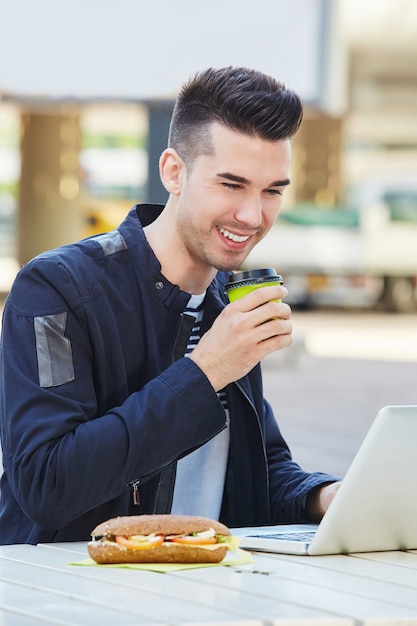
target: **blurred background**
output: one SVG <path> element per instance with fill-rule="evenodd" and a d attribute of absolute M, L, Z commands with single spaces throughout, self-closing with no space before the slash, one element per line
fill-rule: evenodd
<path fill-rule="evenodd" d="M 135 0 L 74 0 L 70 6 L 54 0 L 16 0 L 0 8 L 0 201 L 1 291 L 7 291 L 14 270 L 41 251 L 116 226 L 131 205 L 138 201 L 164 202 L 166 195 L 159 181 L 157 162 L 166 142 L 174 98 L 181 84 L 197 70 L 210 66 L 245 65 L 269 72 L 300 93 L 305 103 L 305 120 L 294 142 L 292 184 L 276 228 L 249 258 L 248 265 L 275 265 L 284 276 L 290 292 L 289 301 L 296 306 L 378 307 L 384 311 L 417 311 L 417 8 L 415 0 L 260 0 L 255 6 L 247 0 L 214 0 L 210 3 L 164 0 L 146 5 Z"/>
<path fill-rule="evenodd" d="M 294 141 L 291 187 L 281 214 L 270 235 L 250 254 L 245 266 L 275 266 L 284 277 L 294 314 L 294 346 L 265 363 L 265 385 L 280 409 L 279 416 L 292 447 L 309 467 L 327 453 L 325 470 L 343 472 L 378 407 L 390 403 L 416 403 L 417 313 L 417 3 L 413 0 L 263 0 L 254 3 L 247 0 L 160 0 L 151 4 L 130 0 L 72 0 L 71 4 L 52 0 L 15 0 L 0 6 L 0 292 L 4 299 L 19 267 L 41 251 L 116 227 L 133 204 L 140 201 L 165 202 L 166 195 L 159 181 L 158 158 L 165 145 L 174 99 L 182 83 L 196 71 L 210 66 L 245 65 L 270 73 L 301 94 L 306 109 L 303 124 Z"/>

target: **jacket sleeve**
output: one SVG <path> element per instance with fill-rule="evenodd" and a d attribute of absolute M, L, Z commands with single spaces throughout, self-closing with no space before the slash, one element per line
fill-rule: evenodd
<path fill-rule="evenodd" d="M 32 273 L 31 278 L 20 277 L 6 304 L 3 318 L 0 363 L 0 417 L 4 465 L 8 482 L 16 500 L 29 518 L 44 528 L 60 528 L 90 510 L 119 496 L 132 481 L 145 480 L 167 465 L 208 440 L 225 427 L 225 414 L 217 395 L 201 370 L 188 357 L 180 359 L 120 403 L 113 406 L 110 398 L 107 405 L 113 408 L 101 413 L 98 406 L 93 350 L 86 325 L 58 291 L 45 284 L 37 285 Z M 55 368 L 39 367 L 45 358 L 45 351 L 62 357 L 51 361 L 62 364 Z M 37 315 L 30 314 L 30 292 L 37 293 Z M 64 273 L 60 281 L 69 280 Z"/>
<path fill-rule="evenodd" d="M 271 407 L 268 402 L 264 400 L 265 410 L 265 439 L 268 462 L 271 523 L 275 524 L 282 523 L 296 523 L 311 522 L 307 515 L 305 510 L 307 495 L 313 488 L 339 480 L 336 476 L 319 472 L 310 473 L 303 470 L 292 458 L 290 450 L 281 433 Z"/>

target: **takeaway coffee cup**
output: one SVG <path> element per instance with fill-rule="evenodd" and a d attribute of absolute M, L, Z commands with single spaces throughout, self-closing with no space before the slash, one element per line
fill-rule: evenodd
<path fill-rule="evenodd" d="M 225 286 L 225 290 L 230 302 L 237 300 L 250 293 L 255 289 L 276 284 L 284 284 L 281 276 L 277 274 L 275 268 L 264 268 L 262 269 L 257 269 L 237 272 L 230 276 L 228 282 Z"/>

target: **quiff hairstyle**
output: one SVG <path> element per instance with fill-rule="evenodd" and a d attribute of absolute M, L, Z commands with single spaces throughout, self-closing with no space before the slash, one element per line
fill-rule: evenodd
<path fill-rule="evenodd" d="M 182 88 L 177 98 L 172 117 L 169 135 L 169 147 L 175 149 L 189 167 L 199 155 L 213 153 L 213 146 L 210 131 L 211 124 L 216 122 L 230 129 L 252 136 L 258 136 L 269 141 L 277 141 L 291 138 L 297 131 L 302 121 L 303 109 L 300 97 L 275 79 L 258 71 L 241 67 L 229 67 L 218 69 L 210 68 L 195 74 Z"/>

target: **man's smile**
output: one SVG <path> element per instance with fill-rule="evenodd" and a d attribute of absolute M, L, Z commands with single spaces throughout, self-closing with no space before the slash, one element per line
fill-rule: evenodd
<path fill-rule="evenodd" d="M 223 236 L 227 238 L 236 243 L 242 243 L 247 241 L 250 237 L 249 235 L 243 235 L 245 236 L 235 234 L 229 231 L 222 227 L 218 227 L 218 229 Z"/>

